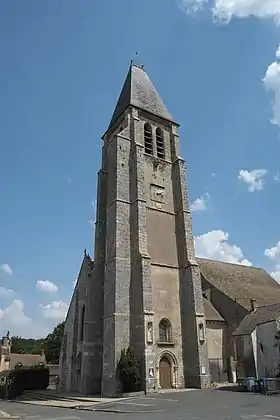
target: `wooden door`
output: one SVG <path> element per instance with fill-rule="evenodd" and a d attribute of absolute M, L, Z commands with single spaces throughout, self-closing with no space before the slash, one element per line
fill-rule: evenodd
<path fill-rule="evenodd" d="M 161 388 L 165 389 L 169 389 L 172 388 L 171 366 L 171 365 L 169 361 L 166 357 L 164 357 L 160 360 L 159 369 L 159 374 L 160 384 Z"/>

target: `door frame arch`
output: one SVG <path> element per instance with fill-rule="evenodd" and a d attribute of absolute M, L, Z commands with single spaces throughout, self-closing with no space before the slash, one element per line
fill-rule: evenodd
<path fill-rule="evenodd" d="M 157 388 L 161 390 L 160 381 L 160 362 L 162 358 L 166 358 L 169 361 L 171 369 L 171 380 L 172 382 L 171 389 L 176 389 L 179 387 L 178 384 L 178 364 L 177 359 L 174 354 L 170 351 L 166 350 L 163 350 L 159 355 L 156 362 L 156 370 Z"/>

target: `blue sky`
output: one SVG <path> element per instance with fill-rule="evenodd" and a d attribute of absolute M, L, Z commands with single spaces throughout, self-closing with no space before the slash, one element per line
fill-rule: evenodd
<path fill-rule="evenodd" d="M 96 176 L 101 160 L 101 136 L 106 129 L 131 60 L 136 52 L 171 113 L 180 124 L 181 147 L 188 166 L 189 195 L 193 213 L 193 225 L 198 255 L 264 267 L 280 280 L 280 229 L 279 224 L 280 186 L 280 67 L 276 58 L 280 37 L 278 26 L 280 14 L 279 0 L 140 0 L 62 0 L 58 1 L 40 0 L 2 0 L 0 4 L 0 121 L 1 133 L 0 200 L 0 334 L 8 327 L 13 335 L 40 336 L 50 331 L 57 322 L 64 318 L 85 247 L 93 254 L 93 233 L 90 221 L 94 219 L 94 202 L 96 194 Z"/>

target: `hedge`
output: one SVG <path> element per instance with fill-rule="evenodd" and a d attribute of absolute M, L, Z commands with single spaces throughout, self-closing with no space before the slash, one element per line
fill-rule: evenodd
<path fill-rule="evenodd" d="M 26 367 L 19 364 L 14 369 L 10 371 L 4 372 L 4 375 L 0 376 L 0 398 L 4 398 L 13 399 L 22 394 L 26 390 L 41 390 L 46 389 L 49 385 L 49 370 L 46 366 L 42 365 L 30 366 Z"/>
<path fill-rule="evenodd" d="M 7 382 L 10 372 L 8 371 L 4 371 L 0 373 L 0 398 L 5 398 L 7 394 Z"/>

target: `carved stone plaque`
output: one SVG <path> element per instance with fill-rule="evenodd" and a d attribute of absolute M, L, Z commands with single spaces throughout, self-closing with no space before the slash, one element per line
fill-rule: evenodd
<path fill-rule="evenodd" d="M 164 187 L 153 184 L 151 184 L 150 187 L 150 194 L 151 200 L 160 203 L 164 203 L 165 201 L 165 191 Z"/>

